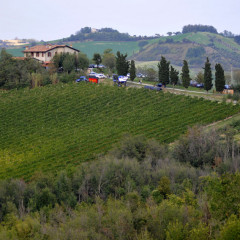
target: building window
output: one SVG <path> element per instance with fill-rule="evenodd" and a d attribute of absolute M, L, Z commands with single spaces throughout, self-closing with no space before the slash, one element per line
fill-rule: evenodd
<path fill-rule="evenodd" d="M 48 57 L 51 57 L 51 52 L 48 52 Z"/>
<path fill-rule="evenodd" d="M 55 56 L 57 53 L 58 52 L 55 52 Z"/>
<path fill-rule="evenodd" d="M 44 57 L 44 53 L 42 53 L 42 57 Z"/>
<path fill-rule="evenodd" d="M 34 57 L 34 53 L 32 51 L 31 56 Z"/>
<path fill-rule="evenodd" d="M 37 52 L 36 55 L 36 57 L 39 57 L 39 52 Z"/>

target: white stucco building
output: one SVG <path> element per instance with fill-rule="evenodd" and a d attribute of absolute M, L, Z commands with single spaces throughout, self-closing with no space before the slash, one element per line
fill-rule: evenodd
<path fill-rule="evenodd" d="M 80 51 L 71 46 L 65 45 L 53 45 L 49 44 L 47 45 L 38 45 L 31 47 L 26 47 L 26 49 L 22 52 L 24 53 L 24 57 L 29 57 L 34 58 L 44 63 L 50 63 L 55 54 L 65 53 L 76 54 Z"/>

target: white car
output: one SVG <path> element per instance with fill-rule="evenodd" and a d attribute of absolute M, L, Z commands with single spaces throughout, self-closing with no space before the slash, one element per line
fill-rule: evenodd
<path fill-rule="evenodd" d="M 129 77 L 120 75 L 119 77 L 118 75 L 118 81 L 119 83 L 123 83 L 127 82 L 128 78 Z"/>
<path fill-rule="evenodd" d="M 107 77 L 103 74 L 97 74 L 97 77 L 101 79 L 104 78 L 105 78 Z"/>

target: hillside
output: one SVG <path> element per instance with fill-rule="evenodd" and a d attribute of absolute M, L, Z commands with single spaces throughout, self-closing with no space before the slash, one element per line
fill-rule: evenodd
<path fill-rule="evenodd" d="M 143 40 L 121 41 L 84 41 L 64 42 L 68 44 L 72 44 L 74 48 L 78 49 L 87 55 L 91 60 L 93 55 L 93 54 L 97 52 L 101 54 L 108 48 L 113 49 L 114 54 L 119 51 L 123 53 L 127 53 L 130 59 L 134 59 L 137 61 L 159 61 L 162 55 L 166 57 L 171 63 L 177 66 L 182 66 L 182 60 L 184 59 L 188 60 L 190 68 L 194 68 L 201 69 L 207 57 L 209 57 L 213 67 L 217 63 L 221 63 L 224 67 L 224 69 L 229 71 L 231 67 L 236 68 L 240 68 L 240 45 L 235 42 L 233 38 L 227 38 L 217 34 L 202 32 L 198 32 L 196 33 L 189 33 L 177 35 L 169 37 L 165 37 Z M 7 49 L 8 52 L 15 56 L 23 56 L 23 48 L 16 48 L 12 49 Z"/>
<path fill-rule="evenodd" d="M 196 124 L 206 124 L 225 118 L 238 112 L 240 107 L 200 99 L 164 93 L 158 93 L 144 89 L 127 89 L 107 86 L 88 84 L 74 84 L 59 84 L 30 90 L 26 89 L 0 93 L 0 167 L 0 178 L 8 178 L 12 177 L 29 179 L 36 171 L 55 172 L 76 165 L 84 161 L 95 159 L 98 155 L 107 151 L 126 133 L 134 135 L 142 134 L 148 138 L 154 138 L 163 143 L 168 143 L 173 141 L 186 131 L 187 127 Z"/>
<path fill-rule="evenodd" d="M 211 33 L 200 32 L 196 33 L 188 33 L 170 37 L 163 37 L 157 40 L 144 46 L 140 51 L 132 56 L 131 57 L 138 61 L 159 61 L 162 55 L 166 57 L 171 63 L 178 66 L 182 66 L 182 60 L 184 59 L 188 60 L 190 66 L 200 68 L 202 67 L 207 57 L 209 57 L 212 64 L 221 63 L 224 67 L 225 70 L 229 70 L 231 67 L 240 68 L 240 46 L 233 39 L 224 37 L 220 35 Z"/>

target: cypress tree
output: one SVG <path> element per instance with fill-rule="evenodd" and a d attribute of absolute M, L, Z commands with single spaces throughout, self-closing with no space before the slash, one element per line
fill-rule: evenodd
<path fill-rule="evenodd" d="M 188 62 L 185 60 L 183 60 L 182 73 L 181 72 L 182 83 L 185 88 L 188 88 L 190 84 L 190 79 L 191 81 L 190 77 L 189 72 Z"/>
<path fill-rule="evenodd" d="M 130 67 L 130 78 L 132 82 L 136 77 L 136 74 L 135 61 L 133 60 L 131 60 Z"/>
<path fill-rule="evenodd" d="M 124 55 L 122 54 L 118 51 L 116 57 L 116 67 L 118 75 L 122 75 L 126 76 L 129 70 L 129 61 L 126 60 L 127 56 L 127 54 Z"/>
<path fill-rule="evenodd" d="M 224 90 L 225 81 L 224 72 L 223 68 L 222 68 L 221 64 L 216 64 L 215 67 L 216 72 L 215 73 L 215 81 L 216 91 L 221 92 Z"/>
<path fill-rule="evenodd" d="M 208 92 L 212 87 L 212 79 L 211 64 L 209 61 L 208 57 L 205 63 L 205 67 L 203 68 L 204 70 L 204 89 Z"/>
<path fill-rule="evenodd" d="M 170 68 L 170 78 L 171 84 L 173 84 L 175 86 L 177 84 L 179 77 L 178 78 L 179 72 L 175 69 L 174 69 L 172 65 Z"/>
<path fill-rule="evenodd" d="M 160 61 L 158 64 L 159 73 L 158 71 L 159 77 L 159 82 L 163 84 L 165 87 L 168 83 L 169 85 L 169 68 L 170 62 L 167 62 L 166 58 L 162 56 Z"/>

